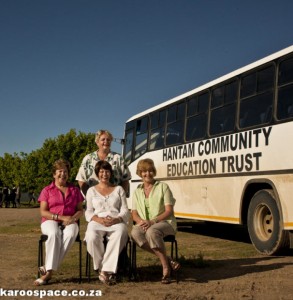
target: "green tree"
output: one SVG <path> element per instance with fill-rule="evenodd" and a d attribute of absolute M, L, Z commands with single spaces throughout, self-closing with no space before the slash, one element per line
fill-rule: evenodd
<path fill-rule="evenodd" d="M 89 153 L 96 150 L 96 146 L 94 141 L 95 135 L 91 133 L 86 134 L 81 132 L 77 133 L 75 129 L 71 129 L 68 133 L 59 135 L 55 138 L 50 138 L 45 140 L 41 148 L 33 151 L 29 154 L 24 153 L 12 155 L 5 153 L 3 158 L 0 156 L 0 180 L 4 185 L 11 186 L 21 186 L 24 191 L 33 190 L 38 193 L 41 189 L 52 181 L 52 164 L 58 159 L 62 158 L 68 160 L 71 165 L 71 172 L 69 180 L 74 183 L 76 175 L 83 157 Z"/>
<path fill-rule="evenodd" d="M 21 158 L 15 152 L 13 155 L 6 153 L 5 153 L 3 158 L 0 159 L 0 178 L 2 182 L 3 185 L 10 187 L 17 186 L 21 180 L 21 175 L 20 171 L 21 165 Z"/>
<path fill-rule="evenodd" d="M 23 156 L 23 158 L 21 168 L 22 181 L 20 185 L 21 186 L 23 190 L 27 191 L 34 190 L 39 190 L 37 183 L 37 176 L 39 168 L 38 151 L 37 149 L 37 151 L 33 151 L 28 155 Z"/>
<path fill-rule="evenodd" d="M 42 147 L 39 151 L 39 162 L 40 173 L 38 174 L 40 178 L 45 179 L 50 178 L 52 181 L 52 175 L 51 171 L 53 163 L 58 159 L 65 159 L 69 161 L 71 165 L 71 171 L 69 181 L 74 182 L 77 173 L 82 159 L 86 154 L 95 150 L 96 146 L 94 142 L 94 134 L 91 133 L 87 134 L 80 132 L 77 135 L 76 130 L 72 129 L 66 134 L 63 134 L 54 139 L 46 139 Z"/>

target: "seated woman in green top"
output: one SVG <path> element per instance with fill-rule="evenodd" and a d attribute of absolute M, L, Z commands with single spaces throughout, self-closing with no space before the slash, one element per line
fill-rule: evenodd
<path fill-rule="evenodd" d="M 175 235 L 176 231 L 176 220 L 173 209 L 175 202 L 175 200 L 169 187 L 166 183 L 160 182 L 155 180 L 156 170 L 153 160 L 149 159 L 143 159 L 138 162 L 136 174 L 142 178 L 143 183 L 138 186 L 133 195 L 132 212 L 132 217 L 135 224 L 132 229 L 131 236 L 139 247 L 157 256 L 160 260 L 163 270 L 163 276 L 161 281 L 163 284 L 167 284 L 171 282 L 170 274 L 172 269 L 177 271 L 181 265 L 179 263 L 174 261 L 169 257 L 166 254 L 165 244 L 163 238 L 168 235 Z"/>

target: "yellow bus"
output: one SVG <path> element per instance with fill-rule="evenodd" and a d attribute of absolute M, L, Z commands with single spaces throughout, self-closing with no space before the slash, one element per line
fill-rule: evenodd
<path fill-rule="evenodd" d="M 157 168 L 157 179 L 168 183 L 176 199 L 175 216 L 181 218 L 247 225 L 251 241 L 259 253 L 272 255 L 289 246 L 293 227 L 293 74 L 293 45 L 219 78 L 131 117 L 126 121 L 124 139 L 123 154 L 132 174 L 129 203 L 131 208 L 131 194 L 141 180 L 135 173 L 136 165 L 139 160 L 147 157 L 153 159 Z"/>

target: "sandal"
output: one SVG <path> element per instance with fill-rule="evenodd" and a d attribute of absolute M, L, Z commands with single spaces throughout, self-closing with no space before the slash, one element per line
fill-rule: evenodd
<path fill-rule="evenodd" d="M 38 268 L 40 275 L 42 276 L 46 275 L 47 272 L 45 266 L 42 266 Z"/>
<path fill-rule="evenodd" d="M 166 275 L 164 275 L 161 280 L 161 283 L 164 284 L 170 284 L 171 283 L 171 279 L 170 276 Z"/>
<path fill-rule="evenodd" d="M 107 285 L 112 285 L 116 283 L 113 279 L 112 275 L 109 276 L 108 274 L 100 272 L 99 276 L 98 277 L 101 282 Z"/>
<path fill-rule="evenodd" d="M 47 285 L 50 279 L 44 280 L 41 278 L 39 278 L 34 281 L 34 285 L 37 286 Z"/>
<path fill-rule="evenodd" d="M 170 257 L 168 257 L 170 266 L 171 267 L 173 271 L 177 271 L 179 270 L 181 266 L 179 262 L 175 261 Z"/>
<path fill-rule="evenodd" d="M 116 275 L 114 274 L 110 274 L 109 277 L 109 281 L 110 281 L 112 285 L 116 284 Z"/>

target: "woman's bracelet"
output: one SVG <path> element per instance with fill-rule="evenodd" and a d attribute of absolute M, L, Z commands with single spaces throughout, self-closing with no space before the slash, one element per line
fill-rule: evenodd
<path fill-rule="evenodd" d="M 51 218 L 52 216 L 52 220 L 56 220 L 57 222 L 59 215 L 57 214 L 52 214 Z"/>
<path fill-rule="evenodd" d="M 159 222 L 158 218 L 157 217 L 152 220 L 154 223 L 154 224 Z"/>

